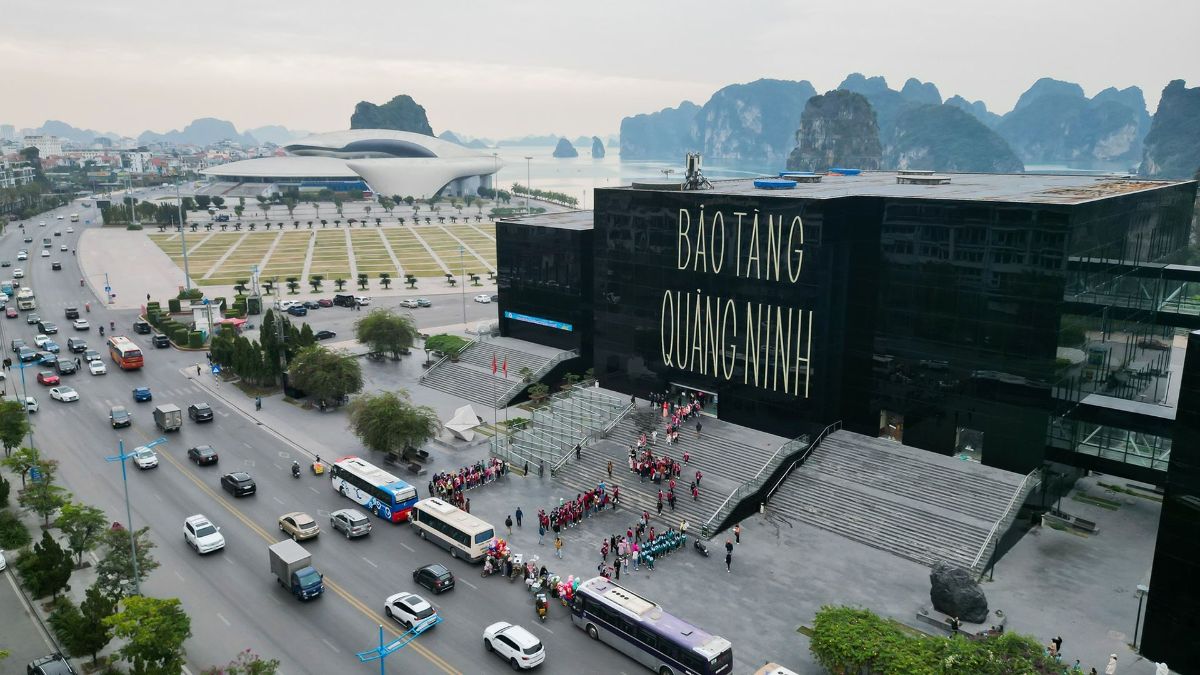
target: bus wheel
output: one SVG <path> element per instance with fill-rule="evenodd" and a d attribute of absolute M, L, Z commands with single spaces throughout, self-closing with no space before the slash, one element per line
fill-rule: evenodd
<path fill-rule="evenodd" d="M 450 549 L 450 553 L 451 557 L 457 559 L 458 557 L 457 553 L 457 549 L 453 548 Z"/>
<path fill-rule="evenodd" d="M 589 637 L 595 640 L 599 640 L 598 632 L 595 626 L 589 623 L 586 630 Z"/>

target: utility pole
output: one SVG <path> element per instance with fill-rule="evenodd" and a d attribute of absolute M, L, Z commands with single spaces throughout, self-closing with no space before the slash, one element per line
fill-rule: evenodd
<path fill-rule="evenodd" d="M 178 215 L 181 238 L 182 254 L 184 266 L 185 284 L 185 289 L 191 290 L 189 269 L 188 266 L 188 254 L 186 242 L 186 228 L 183 216 L 181 191 L 180 188 L 182 180 L 182 176 L 180 176 L 176 183 L 177 199 Z"/>

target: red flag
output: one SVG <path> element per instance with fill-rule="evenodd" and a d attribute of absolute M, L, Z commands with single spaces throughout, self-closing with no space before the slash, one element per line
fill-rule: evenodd
<path fill-rule="evenodd" d="M 503 361 L 502 366 L 502 370 L 505 377 L 507 377 L 507 360 L 506 357 Z"/>
<path fill-rule="evenodd" d="M 497 371 L 497 360 L 495 354 L 493 354 L 493 357 L 491 367 L 493 375 L 495 375 Z"/>

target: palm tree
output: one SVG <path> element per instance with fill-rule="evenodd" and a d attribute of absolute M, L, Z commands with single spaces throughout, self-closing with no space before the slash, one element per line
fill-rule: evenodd
<path fill-rule="evenodd" d="M 327 224 L 328 221 L 323 219 L 319 221 L 321 222 L 322 228 L 325 228 Z"/>
<path fill-rule="evenodd" d="M 342 291 L 346 281 L 344 278 L 339 277 L 335 278 L 334 282 L 339 293 Z"/>
<path fill-rule="evenodd" d="M 316 293 L 320 292 L 323 279 L 324 279 L 323 275 L 311 275 L 309 281 L 309 282 L 313 289 L 313 292 Z"/>
<path fill-rule="evenodd" d="M 398 220 L 399 225 L 404 226 L 406 221 L 404 217 L 399 217 Z"/>
<path fill-rule="evenodd" d="M 369 278 L 366 273 L 359 273 L 357 278 L 360 290 L 366 291 L 367 289 Z"/>
<path fill-rule="evenodd" d="M 287 286 L 289 290 L 289 294 L 297 294 L 297 290 L 299 287 L 299 282 L 298 277 L 287 277 L 286 280 Z"/>
<path fill-rule="evenodd" d="M 381 272 L 379 275 L 381 285 L 382 285 L 385 290 L 389 289 L 391 281 L 390 277 L 391 277 L 390 273 L 385 272 Z"/>
<path fill-rule="evenodd" d="M 313 228 L 313 222 L 314 221 L 310 220 L 308 222 L 307 220 L 307 225 L 310 230 Z"/>

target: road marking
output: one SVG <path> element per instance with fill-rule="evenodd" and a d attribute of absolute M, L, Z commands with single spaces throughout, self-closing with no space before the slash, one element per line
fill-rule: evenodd
<path fill-rule="evenodd" d="M 378 568 L 378 565 L 374 563 L 368 559 L 364 557 L 361 558 L 367 563 L 373 567 Z"/>
<path fill-rule="evenodd" d="M 534 624 L 536 625 L 540 625 L 541 628 L 547 632 L 553 635 L 554 631 L 547 627 L 543 624 Z"/>
<path fill-rule="evenodd" d="M 174 574 L 182 581 L 186 581 L 186 580 L 177 570 L 173 570 Z"/>
<path fill-rule="evenodd" d="M 243 442 L 243 444 L 246 448 L 253 449 L 253 446 L 245 442 Z"/>
<path fill-rule="evenodd" d="M 322 642 L 332 650 L 336 653 L 340 653 L 341 650 L 334 645 L 326 639 L 322 638 Z"/>
<path fill-rule="evenodd" d="M 173 456 L 163 454 L 165 459 L 174 466 L 201 491 L 219 504 L 269 545 L 278 542 L 272 534 L 252 520 L 222 493 L 211 488 Z M 340 597 L 366 617 L 376 626 L 387 623 L 383 615 L 365 604 L 326 575 L 324 581 L 326 588 Z M 459 671 L 437 653 L 414 640 L 408 646 L 448 675 L 460 675 Z M 388 630 L 393 637 L 402 637 L 404 633 L 389 625 Z M 134 430 L 146 441 L 152 440 L 144 431 Z M 226 560 L 231 564 L 236 564 L 227 556 Z M 271 594 L 272 599 L 283 604 Z M 329 645 L 337 652 L 337 648 Z"/>
<path fill-rule="evenodd" d="M 315 493 L 319 495 L 320 493 L 320 491 L 315 488 L 311 486 L 309 486 L 309 489 L 313 491 Z"/>
<path fill-rule="evenodd" d="M 465 580 L 460 577 L 459 580 L 462 583 L 466 584 L 466 585 L 474 590 L 478 590 L 478 587 L 471 583 Z"/>
<path fill-rule="evenodd" d="M 402 542 L 399 542 L 401 546 L 410 552 L 414 552 L 415 554 L 415 549 Z"/>
<path fill-rule="evenodd" d="M 285 503 L 284 501 L 275 496 L 273 496 L 273 498 L 277 503 L 281 504 L 281 505 Z"/>
<path fill-rule="evenodd" d="M 227 626 L 231 626 L 231 623 L 221 614 L 216 612 L 216 616 Z"/>

